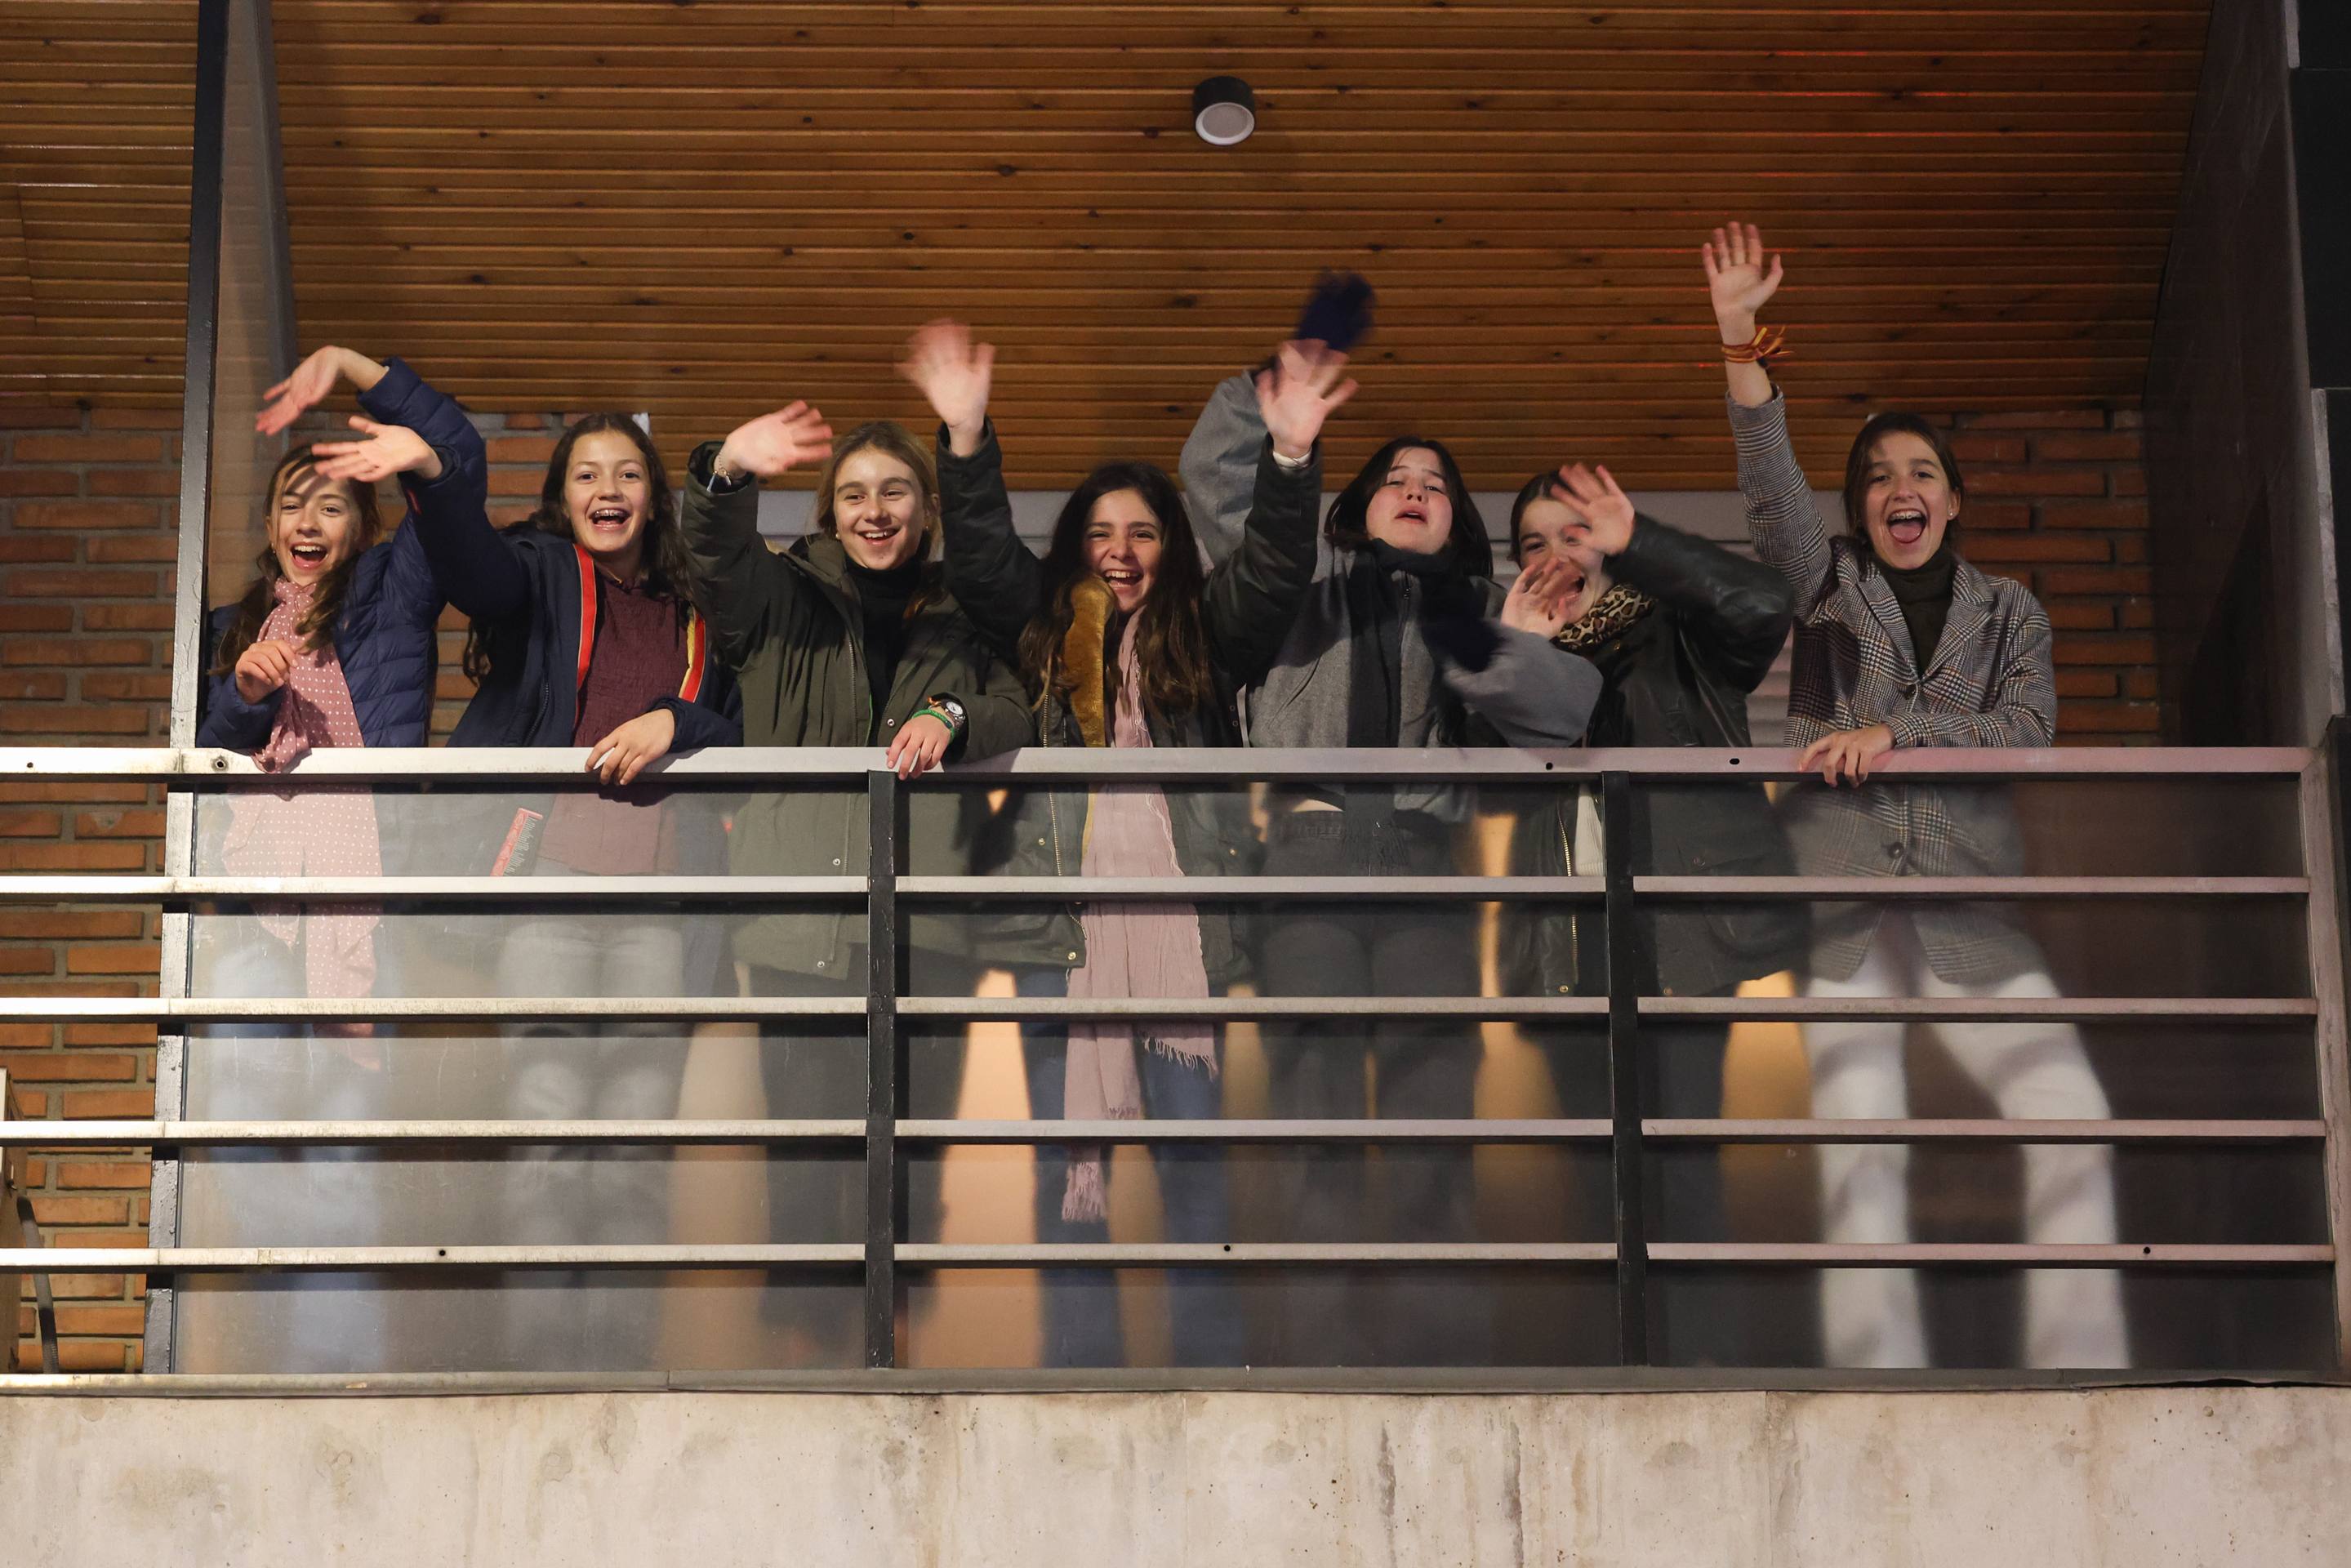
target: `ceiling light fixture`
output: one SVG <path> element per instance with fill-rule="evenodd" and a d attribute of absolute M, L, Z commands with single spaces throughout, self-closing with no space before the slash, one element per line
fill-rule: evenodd
<path fill-rule="evenodd" d="M 1217 76 L 1199 82 L 1193 92 L 1193 109 L 1195 131 L 1203 141 L 1216 146 L 1230 146 L 1247 140 L 1256 129 L 1255 96 L 1248 82 L 1232 76 Z"/>

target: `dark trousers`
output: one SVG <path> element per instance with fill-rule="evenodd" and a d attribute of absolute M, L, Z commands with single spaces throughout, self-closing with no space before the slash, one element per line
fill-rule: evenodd
<path fill-rule="evenodd" d="M 761 1066 L 769 1117 L 778 1119 L 864 1117 L 867 1100 L 867 1040 L 862 1018 L 772 1021 L 761 1030 Z M 864 1152 L 839 1145 L 772 1147 L 768 1159 L 769 1230 L 778 1242 L 846 1243 L 864 1240 L 866 1223 Z M 853 1275 L 779 1271 L 771 1278 L 766 1310 L 771 1321 L 790 1322 L 813 1341 L 822 1364 L 854 1365 L 862 1354 L 862 1290 Z M 901 1020 L 906 1115 L 922 1119 L 952 1118 L 959 1099 L 965 1045 L 963 1029 L 917 1033 Z M 900 1240 L 935 1239 L 943 1227 L 942 1149 L 925 1147 L 904 1155 L 907 1224 Z M 782 997 L 864 997 L 866 967 L 861 948 L 838 977 L 754 966 L 748 969 L 750 995 Z M 926 964 L 925 990 L 935 995 L 968 993 L 968 975 L 946 974 Z"/>
<path fill-rule="evenodd" d="M 1722 1272 L 1698 1270 L 1673 1274 L 1652 1270 L 1648 1297 L 1651 1358 L 1676 1364 L 1750 1365 L 1753 1354 L 1744 1329 L 1754 1302 L 1740 1303 Z M 1720 1023 L 1651 1021 L 1641 1026 L 1640 1110 L 1646 1117 L 1709 1118 L 1720 1115 L 1729 1027 Z M 1644 1211 L 1648 1239 L 1729 1240 L 1719 1147 L 1677 1145 L 1652 1154 L 1644 1170 Z M 1564 1118 L 1610 1116 L 1610 1046 L 1604 1025 L 1549 1029 L 1531 1035 L 1547 1057 Z M 1601 1239 L 1614 1237 L 1614 1197 L 1610 1155 L 1603 1148 L 1580 1149 L 1574 1158 L 1574 1198 L 1568 1211 L 1573 1239 Z M 1605 1301 L 1588 1299 L 1593 1322 L 1573 1324 L 1573 1340 L 1614 1346 L 1614 1294 Z"/>
<path fill-rule="evenodd" d="M 1287 1364 L 1486 1364 L 1492 1354 L 1491 1283 L 1473 1271 L 1416 1264 L 1282 1271 L 1282 1331 L 1270 1358 Z M 1457 1019 L 1383 1018 L 1317 1020 L 1267 1028 L 1271 1113 L 1282 1119 L 1355 1119 L 1364 1115 L 1366 1059 L 1374 1073 L 1374 1114 L 1381 1118 L 1470 1118 L 1482 1046 L 1476 1025 Z M 1365 904 L 1332 899 L 1267 913 L 1259 970 L 1267 995 L 1343 997 L 1475 997 L 1480 990 L 1474 911 L 1460 903 Z M 1307 1242 L 1476 1240 L 1472 1153 L 1468 1146 L 1391 1146 L 1379 1151 L 1388 1222 L 1377 1230 L 1366 1205 L 1371 1151 L 1357 1144 L 1300 1145 L 1288 1153 L 1289 1181 L 1281 1239 Z M 1440 875 L 1455 871 L 1449 830 L 1427 818 L 1376 814 L 1360 806 L 1345 811 L 1294 811 L 1273 820 L 1263 873 L 1275 876 Z"/>
<path fill-rule="evenodd" d="M 1050 1366 L 1114 1366 L 1124 1364 L 1115 1271 L 1102 1269 L 1042 1269 L 1040 1364 Z M 1162 1196 L 1165 1236 L 1169 1242 L 1223 1242 L 1232 1239 L 1225 1150 L 1213 1145 L 1150 1145 Z M 1226 1270 L 1212 1267 L 1170 1269 L 1167 1273 L 1173 1364 L 1186 1366 L 1233 1366 L 1244 1359 L 1237 1305 Z M 1146 1118 L 1211 1121 L 1221 1114 L 1222 1082 L 1207 1069 L 1145 1049 L 1137 1057 Z M 1035 1153 L 1035 1227 L 1040 1243 L 1092 1243 L 1109 1240 L 1108 1220 L 1065 1220 L 1062 1211 L 1070 1150 L 1063 1145 L 1039 1145 Z M 1032 1020 L 1020 1025 L 1031 1118 L 1059 1121 L 1064 1114 L 1068 1035 L 1065 1024 Z M 1059 997 L 1067 995 L 1068 975 L 1060 969 L 1025 969 L 1015 976 L 1022 997 Z"/>

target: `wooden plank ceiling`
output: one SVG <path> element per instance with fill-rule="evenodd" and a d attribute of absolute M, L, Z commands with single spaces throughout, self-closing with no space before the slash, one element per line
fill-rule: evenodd
<path fill-rule="evenodd" d="M 1725 214 L 1750 214 L 1791 254 L 1789 382 L 1809 460 L 1826 476 L 1862 404 L 2018 411 L 2137 398 L 2184 153 L 2210 0 L 1667 0 L 1608 6 L 1434 0 L 278 0 L 275 13 L 300 336 L 401 352 L 480 409 L 648 408 L 672 450 L 787 397 L 809 396 L 840 423 L 921 409 L 888 370 L 894 347 L 924 319 L 955 313 L 1001 345 L 998 412 L 1017 484 L 1053 486 L 1114 455 L 1172 461 L 1202 393 L 1280 333 L 1318 266 L 1358 267 L 1380 287 L 1381 319 L 1337 460 L 1408 427 L 1451 440 L 1481 488 L 1570 455 L 1603 458 L 1643 486 L 1721 486 L 1730 473 L 1696 242 Z M 105 402 L 169 395 L 179 325 L 191 5 L 9 0 L 0 16 L 0 385 Z M 1256 85 L 1260 130 L 1240 148 L 1210 149 L 1188 130 L 1191 84 L 1227 71 Z M 28 276 L 11 296 L 14 204 Z"/>

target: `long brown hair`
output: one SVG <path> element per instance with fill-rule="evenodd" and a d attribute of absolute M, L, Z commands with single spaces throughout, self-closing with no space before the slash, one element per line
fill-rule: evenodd
<path fill-rule="evenodd" d="M 587 414 L 566 429 L 550 456 L 535 512 L 513 529 L 534 529 L 572 540 L 576 537 L 565 501 L 566 479 L 573 450 L 583 437 L 609 431 L 622 434 L 632 442 L 646 465 L 651 507 L 642 537 L 648 590 L 674 599 L 681 625 L 687 615 L 691 567 L 665 466 L 656 446 L 632 416 L 620 412 Z M 487 676 L 491 664 L 489 641 L 478 622 L 469 626 L 462 664 L 465 674 L 478 685 Z"/>
<path fill-rule="evenodd" d="M 1040 707 L 1050 699 L 1071 702 L 1078 676 L 1063 662 L 1063 644 L 1074 619 L 1072 589 L 1092 574 L 1085 560 L 1084 538 L 1093 507 L 1102 497 L 1129 489 L 1137 492 L 1161 526 L 1162 549 L 1151 591 L 1124 632 L 1134 639 L 1145 706 L 1162 717 L 1197 711 L 1213 701 L 1213 682 L 1201 610 L 1206 581 L 1191 522 L 1177 487 L 1162 469 L 1146 463 L 1116 463 L 1098 468 L 1071 493 L 1057 518 L 1043 566 L 1046 603 L 1020 637 L 1021 664 Z"/>
<path fill-rule="evenodd" d="M 211 674 L 226 674 L 256 640 L 275 603 L 275 586 L 285 575 L 269 536 L 286 489 L 299 474 L 315 469 L 317 455 L 311 447 L 290 449 L 275 467 L 267 487 L 263 545 L 256 558 L 256 577 L 241 599 L 222 642 Z M 347 480 L 322 481 L 340 486 L 353 498 L 354 540 L 344 559 L 320 580 L 310 605 L 296 626 L 307 652 L 322 650 L 329 642 L 358 561 L 378 541 L 382 527 L 374 488 Z"/>

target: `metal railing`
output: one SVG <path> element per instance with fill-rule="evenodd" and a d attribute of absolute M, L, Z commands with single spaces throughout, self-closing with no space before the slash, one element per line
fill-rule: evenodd
<path fill-rule="evenodd" d="M 1630 831 L 1608 831 L 1603 876 L 1258 877 L 1150 880 L 907 874 L 908 798 L 920 789 L 1029 784 L 1439 781 L 1597 789 L 1609 821 L 1628 823 L 1640 785 L 1789 779 L 1788 752 L 1026 752 L 904 784 L 868 751 L 753 748 L 672 758 L 649 783 L 858 789 L 865 795 L 871 860 L 861 875 L 278 878 L 194 875 L 192 834 L 195 801 L 266 781 L 245 757 L 193 748 L 0 750 L 0 779 L 146 779 L 165 784 L 175 805 L 165 874 L 0 876 L 0 900 L 17 903 L 143 902 L 165 910 L 162 993 L 155 998 L 37 997 L 0 1000 L 0 1019 L 151 1022 L 160 1030 L 154 1119 L 42 1124 L 35 1147 L 151 1146 L 154 1168 L 151 1247 L 0 1250 L 0 1269 L 148 1276 L 151 1371 L 172 1369 L 173 1285 L 183 1275 L 266 1270 L 803 1268 L 857 1271 L 863 1282 L 865 1364 L 900 1365 L 898 1312 L 904 1271 L 1066 1264 L 1200 1268 L 1614 1265 L 1620 1359 L 1647 1363 L 1649 1265 L 2093 1267 L 2133 1270 L 2332 1268 L 2338 1345 L 2345 1340 L 2345 1258 L 2329 1243 L 1771 1242 L 1653 1239 L 1641 1197 L 1646 1155 L 1662 1148 L 1750 1144 L 2324 1145 L 2329 1238 L 2340 1239 L 2351 1202 L 2345 1139 L 2345 1050 L 2335 771 L 2328 750 L 2075 750 L 1904 755 L 1881 768 L 1887 782 L 2199 779 L 2291 779 L 2298 800 L 2302 874 L 2250 876 L 1747 877 L 1650 874 L 1635 867 Z M 1611 1069 L 1609 1117 L 1489 1120 L 965 1121 L 908 1115 L 906 1026 L 1096 1017 L 1264 1021 L 1314 1017 L 1416 1017 L 1604 1023 Z M 908 1155 L 953 1145 L 1196 1143 L 1229 1145 L 1578 1145 L 1613 1151 L 1614 1234 L 1605 1241 L 986 1244 L 915 1240 L 902 1229 Z M 496 1148 L 566 1144 L 795 1145 L 862 1151 L 866 1222 L 862 1241 L 604 1246 L 183 1247 L 179 1164 L 186 1151 L 225 1147 L 424 1144 Z M 1534 900 L 1601 910 L 1612 985 L 1602 996 L 1068 1000 L 906 994 L 899 923 L 918 905 L 1111 897 L 1259 904 L 1332 899 Z M 201 1024 L 279 1020 L 766 1020 L 864 1018 L 868 1093 L 862 1119 L 187 1121 L 187 1030 Z M 2064 1020 L 2308 1026 L 2316 1044 L 2321 1116 L 2286 1119 L 1700 1119 L 1650 1115 L 1638 1089 L 1644 1024 L 1689 1020 Z M 2310 996 L 1867 998 L 1643 995 L 1632 962 L 1636 915 L 1664 904 L 1771 898 L 1813 901 L 2299 901 L 2304 906 Z M 563 997 L 224 998 L 190 996 L 190 910 L 220 898 L 255 905 L 420 901 L 484 910 L 515 900 L 590 913 L 643 904 L 862 904 L 870 974 L 863 998 Z M 539 789 L 588 785 L 576 751 L 353 751 L 319 752 L 266 785 L 527 781 Z"/>

